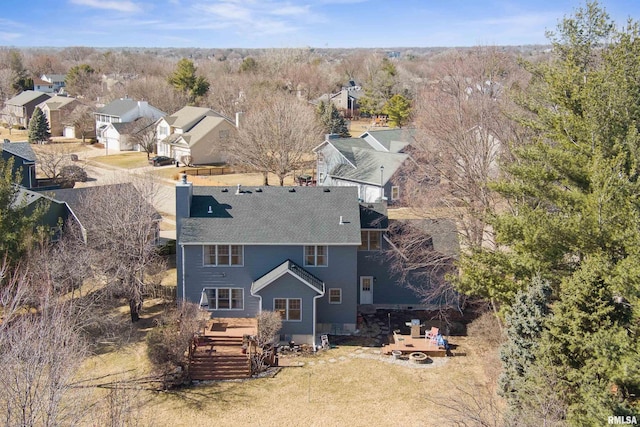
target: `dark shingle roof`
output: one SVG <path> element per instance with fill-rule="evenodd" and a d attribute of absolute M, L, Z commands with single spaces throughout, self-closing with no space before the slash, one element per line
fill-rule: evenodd
<path fill-rule="evenodd" d="M 13 155 L 21 158 L 27 161 L 32 162 L 36 162 L 36 156 L 29 142 L 12 142 L 10 143 L 0 143 L 0 151 L 5 151 Z"/>
<path fill-rule="evenodd" d="M 360 224 L 362 229 L 387 229 L 389 224 L 386 205 L 383 203 L 360 203 Z"/>
<path fill-rule="evenodd" d="M 434 250 L 457 259 L 460 250 L 458 232 L 454 221 L 444 218 L 437 218 L 435 219 L 414 219 L 392 220 L 404 224 L 409 224 L 413 227 L 420 229 L 427 235 L 431 236 Z"/>
<path fill-rule="evenodd" d="M 224 187 L 197 187 L 193 187 L 193 196 L 191 206 L 191 217 L 182 220 L 180 243 L 262 244 L 277 245 L 295 244 L 326 245 L 360 245 L 360 221 L 356 187 L 245 187 L 241 195 L 236 195 L 236 188 L 230 186 L 225 193 Z M 342 216 L 343 224 L 339 224 Z"/>
<path fill-rule="evenodd" d="M 333 138 L 328 141 L 346 158 L 353 164 L 355 165 L 354 148 L 371 149 L 371 147 L 364 139 L 360 138 Z"/>

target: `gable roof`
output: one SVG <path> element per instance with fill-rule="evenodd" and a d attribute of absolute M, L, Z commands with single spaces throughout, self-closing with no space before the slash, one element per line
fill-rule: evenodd
<path fill-rule="evenodd" d="M 194 126 L 186 133 L 183 134 L 183 137 L 189 146 L 192 147 L 195 145 L 211 132 L 215 128 L 222 123 L 226 121 L 226 119 L 219 117 L 210 116 L 206 116 Z"/>
<path fill-rule="evenodd" d="M 138 107 L 138 101 L 131 99 L 127 98 L 125 99 L 118 99 L 113 101 L 101 108 L 96 111 L 96 113 L 106 115 L 117 116 L 121 116 L 125 114 Z"/>
<path fill-rule="evenodd" d="M 408 224 L 421 230 L 427 235 L 431 237 L 434 250 L 442 254 L 453 258 L 457 258 L 460 250 L 458 232 L 454 221 L 446 218 L 434 218 L 430 219 L 413 219 L 391 220 L 392 222 L 396 222 L 402 224 Z"/>
<path fill-rule="evenodd" d="M 80 223 L 83 224 L 87 221 L 94 220 L 93 215 L 87 215 L 85 209 L 82 209 L 87 198 L 97 191 L 101 191 L 106 187 L 110 187 L 114 188 L 121 187 L 130 189 L 130 191 L 137 191 L 132 183 L 121 183 L 119 184 L 112 184 L 104 186 L 98 186 L 62 189 L 57 189 L 49 192 L 54 200 L 66 202 Z M 160 215 L 156 213 L 157 219 L 160 219 Z"/>
<path fill-rule="evenodd" d="M 254 294 L 260 291 L 285 274 L 290 274 L 319 294 L 324 294 L 324 282 L 313 275 L 292 261 L 288 260 L 253 282 L 251 286 L 251 293 Z"/>
<path fill-rule="evenodd" d="M 361 229 L 374 229 L 387 230 L 389 223 L 386 204 L 382 203 L 360 203 L 360 223 Z"/>
<path fill-rule="evenodd" d="M 336 166 L 329 174 L 332 177 L 371 184 L 380 186 L 382 177 L 382 185 L 386 185 L 389 180 L 409 157 L 408 154 L 381 152 L 370 149 L 353 148 L 353 152 L 355 168 L 348 165 L 341 164 Z M 384 168 L 382 175 L 380 169 L 382 165 Z"/>
<path fill-rule="evenodd" d="M 46 93 L 32 90 L 27 90 L 22 92 L 16 96 L 6 101 L 5 104 L 19 106 L 23 106 L 31 102 L 36 101 L 39 99 L 45 100 L 51 96 Z"/>
<path fill-rule="evenodd" d="M 53 83 L 42 79 L 37 77 L 32 78 L 34 85 L 47 86 L 53 86 Z"/>
<path fill-rule="evenodd" d="M 67 105 L 76 101 L 76 98 L 64 96 L 56 95 L 44 101 L 37 105 L 42 106 L 46 105 L 51 111 L 59 110 Z"/>
<path fill-rule="evenodd" d="M 13 155 L 21 158 L 29 162 L 35 162 L 37 159 L 35 154 L 32 148 L 30 143 L 26 142 L 11 142 L 9 143 L 0 143 L 0 151 L 4 151 Z"/>
<path fill-rule="evenodd" d="M 164 117 L 165 121 L 171 126 L 182 129 L 186 133 L 206 116 L 223 117 L 222 115 L 208 108 L 202 107 L 186 106 L 171 115 Z"/>
<path fill-rule="evenodd" d="M 209 243 L 230 244 L 279 245 L 359 245 L 361 241 L 359 210 L 356 187 L 274 187 L 270 186 L 245 188 L 241 194 L 237 194 L 236 188 L 194 186 L 190 211 L 191 216 L 182 220 L 179 244 L 205 244 Z"/>
<path fill-rule="evenodd" d="M 359 137 L 368 141 L 373 148 L 376 149 L 378 144 L 383 147 L 386 151 L 393 153 L 397 153 L 403 150 L 412 140 L 415 136 L 416 132 L 414 128 L 405 128 L 401 129 L 368 130 Z"/>
<path fill-rule="evenodd" d="M 66 74 L 44 74 L 40 77 L 43 79 L 47 79 L 52 82 L 64 82 L 66 78 Z"/>

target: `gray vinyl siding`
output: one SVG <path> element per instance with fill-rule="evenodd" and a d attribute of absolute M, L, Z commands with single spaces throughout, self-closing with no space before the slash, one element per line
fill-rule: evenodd
<path fill-rule="evenodd" d="M 212 312 L 216 315 L 228 317 L 253 317 L 259 312 L 259 299 L 251 296 L 251 283 L 289 259 L 323 281 L 326 289 L 342 287 L 342 305 L 328 305 L 328 294 L 318 300 L 317 309 L 317 321 L 329 323 L 355 323 L 357 314 L 357 246 L 328 246 L 328 267 L 304 266 L 304 247 L 299 245 L 289 245 L 285 246 L 267 245 L 263 246 L 251 245 L 244 246 L 244 265 L 231 267 L 203 266 L 203 245 L 184 245 L 185 261 L 184 268 L 186 299 L 193 302 L 199 302 L 202 289 L 206 287 L 240 287 L 244 289 L 244 310 L 234 311 Z M 178 264 L 178 297 L 182 298 L 181 280 L 182 266 Z M 183 262 L 179 246 L 178 262 Z M 307 286 L 299 282 L 300 287 Z M 290 295 L 281 295 L 285 298 Z"/>
<path fill-rule="evenodd" d="M 373 287 L 373 304 L 385 304 L 416 305 L 420 303 L 420 300 L 415 293 L 402 284 L 397 275 L 393 274 L 390 269 L 382 251 L 358 251 L 357 259 L 358 267 L 358 277 L 365 276 L 373 276 L 375 280 Z M 383 238 L 382 243 L 383 250 L 388 249 L 388 244 Z M 359 297 L 359 278 L 358 280 L 358 299 Z"/>

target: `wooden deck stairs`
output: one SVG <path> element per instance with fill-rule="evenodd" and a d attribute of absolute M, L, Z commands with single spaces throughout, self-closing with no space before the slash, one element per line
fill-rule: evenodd
<path fill-rule="evenodd" d="M 243 350 L 243 334 L 251 331 L 243 327 L 228 327 L 220 328 L 218 324 L 206 327 L 205 332 L 197 337 L 190 349 L 189 364 L 189 376 L 191 380 L 202 381 L 241 379 L 249 378 L 251 374 L 250 360 Z"/>

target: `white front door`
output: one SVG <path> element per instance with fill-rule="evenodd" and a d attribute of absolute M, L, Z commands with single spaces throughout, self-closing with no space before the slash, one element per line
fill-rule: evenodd
<path fill-rule="evenodd" d="M 360 304 L 373 304 L 373 276 L 360 276 Z"/>

